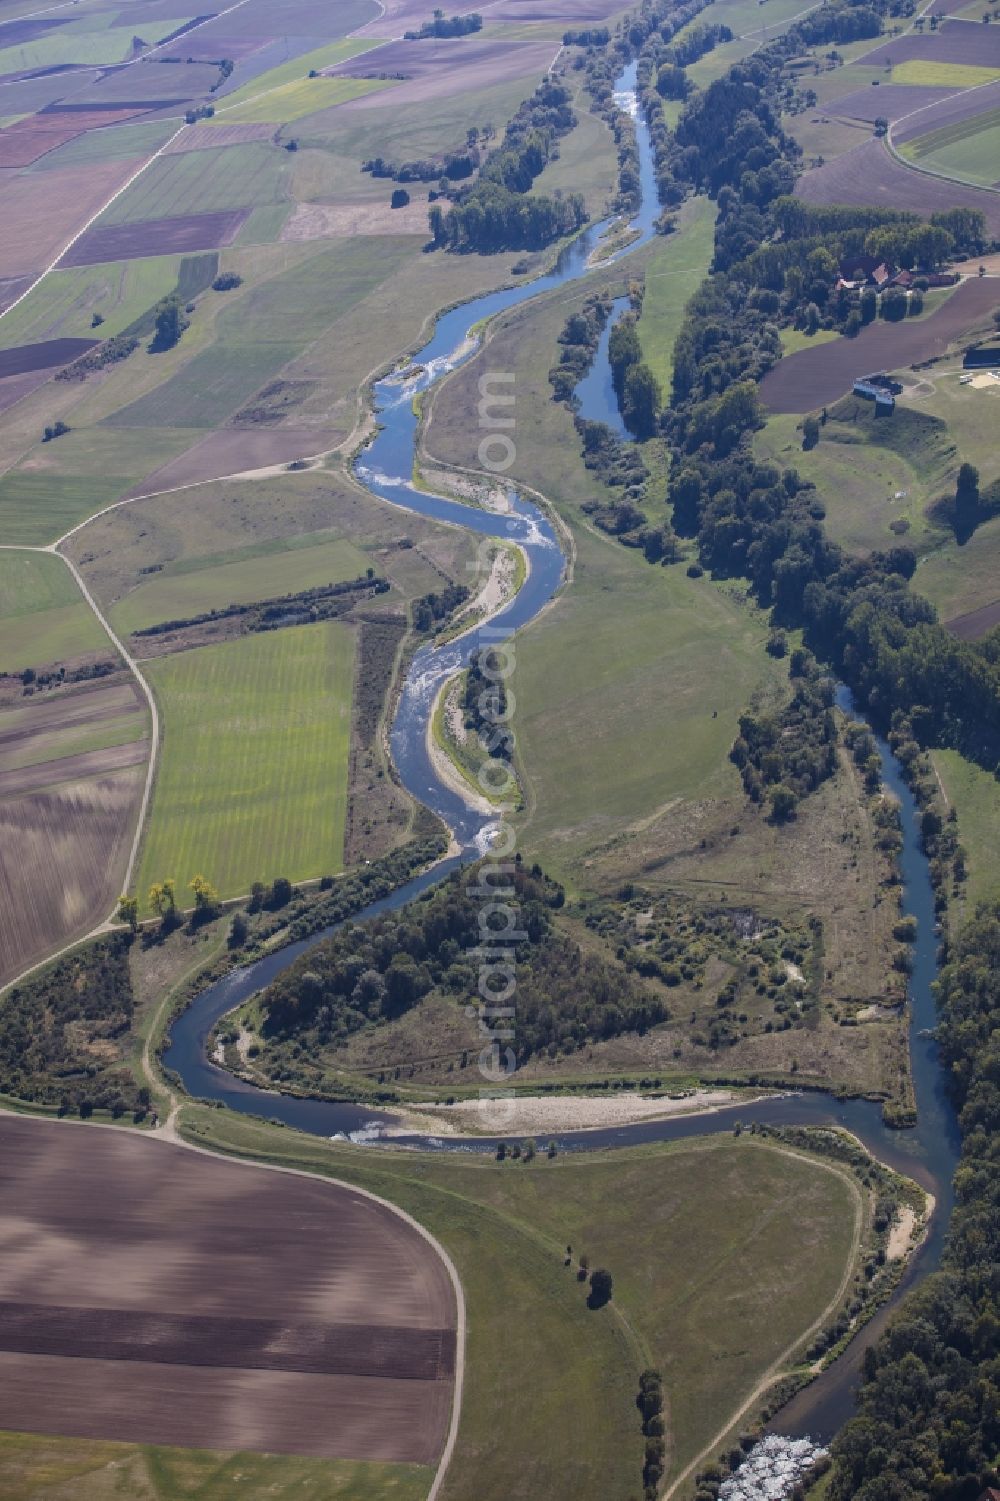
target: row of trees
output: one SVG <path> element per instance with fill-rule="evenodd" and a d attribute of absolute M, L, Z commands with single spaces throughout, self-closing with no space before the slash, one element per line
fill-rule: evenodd
<path fill-rule="evenodd" d="M 956 1183 L 956 1200 L 940 1270 L 928 1277 L 906 1301 L 885 1335 L 865 1352 L 859 1413 L 834 1441 L 830 1501 L 926 1501 L 974 1501 L 986 1487 L 1000 1486 L 1000 1288 L 997 1281 L 996 1250 L 1000 1235 L 1000 904 L 982 906 L 962 933 L 940 974 L 938 1044 L 959 1112 L 963 1143 Z"/>

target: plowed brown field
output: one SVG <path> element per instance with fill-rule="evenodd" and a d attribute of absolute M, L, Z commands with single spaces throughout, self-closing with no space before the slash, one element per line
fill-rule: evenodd
<path fill-rule="evenodd" d="M 189 1446 L 432 1463 L 442 1448 L 450 1414 L 455 1353 L 455 1300 L 447 1270 L 429 1243 L 401 1217 L 353 1189 L 217 1160 L 149 1137 L 49 1122 L 0 1118 L 0 1428 Z"/>
<path fill-rule="evenodd" d="M 974 278 L 964 281 L 936 311 L 926 318 L 895 323 L 875 321 L 853 339 L 844 338 L 798 352 L 781 361 L 761 382 L 761 397 L 772 412 L 806 413 L 832 403 L 849 391 L 855 378 L 880 370 L 892 371 L 939 356 L 978 319 L 1000 305 L 1000 281 L 990 278 Z"/>

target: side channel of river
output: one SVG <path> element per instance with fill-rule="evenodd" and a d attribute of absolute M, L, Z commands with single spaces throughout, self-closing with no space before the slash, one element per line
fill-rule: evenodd
<path fill-rule="evenodd" d="M 937 1265 L 950 1215 L 959 1137 L 932 1038 L 925 1035 L 936 1023 L 932 985 L 936 972 L 936 937 L 932 886 L 919 838 L 918 810 L 887 744 L 876 736 L 884 782 L 900 802 L 903 822 L 904 911 L 917 919 L 918 935 L 910 984 L 910 1048 L 919 1124 L 909 1131 L 892 1131 L 883 1125 L 877 1104 L 815 1093 L 778 1096 L 700 1116 L 684 1116 L 612 1129 L 568 1133 L 556 1138 L 563 1151 L 603 1149 L 731 1131 L 736 1122 L 799 1125 L 839 1125 L 854 1132 L 877 1157 L 913 1177 L 935 1195 L 937 1207 L 928 1236 L 912 1260 L 895 1296 L 841 1358 L 781 1411 L 780 1431 L 827 1439 L 851 1414 L 862 1353 L 904 1291 Z M 580 277 L 605 224 L 591 226 L 564 251 L 552 272 L 534 282 L 487 295 L 442 315 L 427 345 L 413 357 L 421 374 L 404 384 L 387 379 L 374 387 L 379 433 L 357 464 L 357 475 L 376 495 L 409 511 L 465 527 L 486 537 L 505 537 L 522 545 L 528 561 L 527 577 L 516 597 L 489 623 L 492 644 L 529 624 L 558 589 L 566 563 L 555 531 L 541 510 L 514 494 L 511 512 L 500 515 L 416 490 L 411 481 L 417 425 L 412 399 L 475 352 L 469 330 L 486 318 Z M 189 1094 L 323 1136 L 352 1135 L 372 1141 L 392 1117 L 357 1105 L 298 1098 L 257 1088 L 211 1063 L 205 1042 L 216 1021 L 265 986 L 333 928 L 230 973 L 200 994 L 174 1024 L 164 1064 L 176 1072 Z M 441 816 L 453 831 L 462 851 L 353 917 L 353 923 L 402 906 L 487 848 L 492 824 L 437 778 L 427 748 L 425 728 L 440 685 L 464 666 L 481 642 L 475 630 L 441 648 L 426 646 L 416 653 L 405 682 L 389 740 L 394 763 L 407 790 Z M 641 233 L 629 250 L 651 237 L 657 210 L 651 144 L 644 120 L 636 118 L 643 203 L 634 223 Z M 609 421 L 616 416 L 605 360 L 590 374 L 582 405 L 585 414 Z M 415 1137 L 393 1138 L 395 1144 L 440 1150 L 493 1151 L 497 1140 Z M 618 101 L 635 114 L 635 65 L 631 63 L 617 83 Z M 840 707 L 853 713 L 849 693 L 840 689 Z"/>

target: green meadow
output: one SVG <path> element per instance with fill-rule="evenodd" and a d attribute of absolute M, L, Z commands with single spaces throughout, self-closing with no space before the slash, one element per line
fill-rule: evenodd
<path fill-rule="evenodd" d="M 676 1474 L 722 1430 L 763 1377 L 834 1301 L 855 1254 L 857 1191 L 842 1173 L 742 1134 L 598 1154 L 539 1156 L 532 1163 L 383 1152 L 375 1157 L 227 1113 L 186 1105 L 180 1129 L 196 1143 L 357 1183 L 405 1209 L 435 1234 L 452 1257 L 463 1283 L 468 1315 L 466 1382 L 456 1451 L 442 1491 L 443 1501 L 577 1501 L 581 1496 L 619 1499 L 641 1494 L 642 1438 L 634 1401 L 640 1371 L 651 1364 L 663 1371 L 669 1475 Z M 575 1271 L 581 1254 L 613 1274 L 613 1304 L 591 1311 Z"/>
<path fill-rule="evenodd" d="M 82 596 L 66 564 L 54 555 L 6 550 L 0 551 L 0 671 L 21 671 L 111 647 L 108 638 Z"/>
<path fill-rule="evenodd" d="M 355 640 L 346 626 L 331 622 L 252 635 L 149 662 L 144 669 L 161 713 L 161 756 L 136 888 L 142 902 L 150 885 L 169 876 L 177 881 L 179 901 L 190 903 L 187 882 L 202 873 L 225 897 L 246 893 L 254 880 L 284 875 L 296 881 L 340 870 L 342 863 Z"/>
<path fill-rule="evenodd" d="M 348 540 L 338 540 L 312 547 L 179 572 L 168 569 L 156 574 L 132 592 L 111 611 L 111 621 L 118 633 L 127 634 L 170 619 L 183 619 L 229 605 L 276 597 L 361 576 L 369 565 L 367 557 Z"/>
<path fill-rule="evenodd" d="M 665 395 L 669 393 L 672 375 L 672 349 L 683 319 L 684 307 L 702 280 L 713 253 L 715 210 L 709 199 L 700 197 L 693 200 L 684 213 L 681 227 L 671 235 L 656 242 L 656 248 L 646 264 L 645 291 L 639 325 L 639 333 L 644 359 L 656 376 Z"/>
<path fill-rule="evenodd" d="M 236 1494 L 245 1501 L 369 1501 L 424 1501 L 433 1472 L 424 1466 L 343 1460 L 335 1461 L 244 1453 L 236 1454 L 18 1433 L 0 1433 L 0 1489 L 6 1501 L 37 1501 L 72 1496 L 75 1501 L 105 1501 L 126 1495 L 131 1501 L 228 1501 Z"/>

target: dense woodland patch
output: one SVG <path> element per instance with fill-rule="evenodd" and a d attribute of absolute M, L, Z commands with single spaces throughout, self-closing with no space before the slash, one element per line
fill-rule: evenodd
<path fill-rule="evenodd" d="M 123 1040 L 128 1038 L 135 1008 L 128 959 L 132 935 L 117 934 L 87 945 L 7 992 L 0 1007 L 0 1093 L 86 1117 L 96 1109 L 109 1110 L 115 1117 L 134 1111 L 137 1120 L 146 1115 L 150 1092 L 139 1086 L 123 1059 Z"/>
<path fill-rule="evenodd" d="M 477 953 L 487 932 L 502 930 L 479 926 L 485 904 L 475 888 L 479 866 L 452 875 L 442 886 L 398 912 L 345 928 L 301 958 L 263 994 L 265 1062 L 272 1078 L 281 1079 L 289 1060 L 284 1045 L 294 1044 L 306 1055 L 343 1044 L 356 1031 L 395 1020 L 433 992 L 466 1006 L 476 995 L 479 973 Z M 520 939 L 504 946 L 517 977 L 517 1029 L 508 1042 L 520 1064 L 537 1053 L 571 1052 L 591 1041 L 653 1026 L 669 1016 L 668 1004 L 612 958 L 582 947 L 558 919 L 564 892 L 535 866 L 529 871 L 518 863 L 510 877 Z"/>

